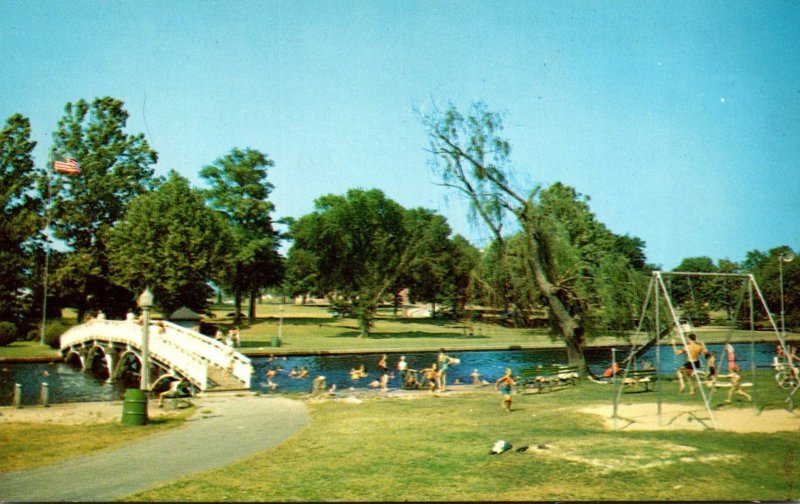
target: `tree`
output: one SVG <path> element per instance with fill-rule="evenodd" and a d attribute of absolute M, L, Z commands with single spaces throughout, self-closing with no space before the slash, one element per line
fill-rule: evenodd
<path fill-rule="evenodd" d="M 454 319 L 458 317 L 463 313 L 470 298 L 470 287 L 473 272 L 480 261 L 480 253 L 467 239 L 460 235 L 455 235 L 450 241 L 448 260 L 448 273 L 444 279 L 443 292 L 443 302 L 449 302 Z"/>
<path fill-rule="evenodd" d="M 29 120 L 19 114 L 13 114 L 7 121 L 0 134 L 0 229 L 0 314 L 0 320 L 11 322 L 18 326 L 27 310 L 24 304 L 24 288 L 30 284 L 31 259 L 36 245 L 35 239 L 43 224 L 38 214 L 42 208 L 41 199 L 35 197 L 33 192 L 36 176 L 32 154 L 36 143 L 30 140 L 31 129 Z"/>
<path fill-rule="evenodd" d="M 432 304 L 431 317 L 435 316 L 437 301 L 443 294 L 444 287 L 452 272 L 449 258 L 453 252 L 449 238 L 451 230 L 445 218 L 428 209 L 418 208 L 406 210 L 405 226 L 413 234 L 419 236 L 415 254 L 410 258 L 406 278 L 404 278 L 412 299 L 428 302 Z"/>
<path fill-rule="evenodd" d="M 205 193 L 211 207 L 223 214 L 231 227 L 232 242 L 228 244 L 232 259 L 232 267 L 223 279 L 223 285 L 235 294 L 237 320 L 241 311 L 242 293 L 249 293 L 249 318 L 251 322 L 255 317 L 255 301 L 260 289 L 280 283 L 283 275 L 283 264 L 278 253 L 279 235 L 274 229 L 270 214 L 275 208 L 268 198 L 274 186 L 267 181 L 267 170 L 275 163 L 258 150 L 233 148 L 230 153 L 202 169 L 200 174 L 212 187 Z"/>
<path fill-rule="evenodd" d="M 788 246 L 780 246 L 765 252 L 755 250 L 748 253 L 743 267 L 753 273 L 759 285 L 769 307 L 780 329 L 781 291 L 781 269 L 783 274 L 784 307 L 785 315 L 784 320 L 787 330 L 800 328 L 800 258 L 796 258 L 790 262 L 781 262 L 781 254 L 797 254 Z"/>
<path fill-rule="evenodd" d="M 681 308 L 682 314 L 689 317 L 694 325 L 703 325 L 708 323 L 710 319 L 708 309 L 714 296 L 712 292 L 714 285 L 712 277 L 698 276 L 693 277 L 687 276 L 680 276 L 668 279 L 668 285 L 673 302 Z M 685 258 L 673 271 L 678 272 L 689 272 L 712 273 L 717 272 L 717 268 L 711 258 L 705 256 Z"/>
<path fill-rule="evenodd" d="M 72 157 L 80 163 L 80 175 L 56 175 L 53 184 L 53 224 L 56 236 L 64 241 L 80 260 L 66 261 L 64 267 L 73 269 L 67 276 L 81 278 L 76 294 L 79 320 L 89 308 L 103 309 L 110 314 L 117 314 L 126 308 L 128 293 L 117 290 L 110 281 L 107 244 L 109 230 L 124 215 L 131 200 L 155 187 L 158 182 L 153 176 L 157 155 L 150 147 L 142 134 L 131 135 L 124 132 L 128 116 L 122 101 L 108 97 L 96 99 L 90 104 L 83 100 L 66 104 L 64 115 L 53 135 L 53 158 Z"/>
<path fill-rule="evenodd" d="M 591 288 L 599 280 L 598 269 L 608 261 L 619 261 L 626 273 L 630 265 L 627 260 L 611 253 L 618 240 L 609 232 L 605 233 L 588 210 L 588 206 L 572 189 L 557 185 L 545 196 L 536 187 L 525 196 L 513 188 L 511 182 L 510 144 L 502 136 L 502 119 L 499 114 L 489 112 L 482 103 L 476 103 L 466 116 L 451 106 L 442 112 L 435 110 L 421 118 L 428 131 L 434 171 L 441 176 L 443 184 L 460 192 L 470 202 L 473 217 L 481 220 L 490 230 L 503 254 L 507 251 L 502 230 L 508 219 L 513 218 L 520 231 L 522 244 L 518 258 L 530 283 L 535 284 L 549 312 L 552 324 L 565 343 L 569 362 L 585 369 L 584 345 L 591 314 L 590 307 L 600 299 L 600 292 Z"/>
<path fill-rule="evenodd" d="M 301 257 L 300 251 L 308 251 L 302 255 L 305 263 L 315 263 L 317 274 L 315 281 L 318 289 L 336 300 L 345 300 L 345 310 L 351 309 L 358 321 L 361 337 L 368 337 L 378 304 L 397 284 L 397 280 L 408 273 L 410 264 L 420 251 L 431 227 L 420 225 L 419 212 L 408 212 L 377 189 L 367 190 L 351 189 L 344 196 L 332 195 L 322 196 L 315 201 L 315 211 L 298 219 L 291 224 L 290 235 L 295 240 L 289 253 L 290 258 Z M 294 269 L 294 259 L 289 259 Z"/>
<path fill-rule="evenodd" d="M 204 206 L 203 193 L 191 188 L 188 181 L 173 171 L 165 182 L 155 191 L 138 197 L 132 201 L 123 219 L 110 231 L 110 250 L 112 279 L 132 293 L 142 292 L 147 285 L 151 288 L 157 305 L 163 313 L 168 314 L 184 305 L 198 312 L 206 311 L 209 297 L 213 294 L 209 282 L 219 277 L 227 266 L 225 249 L 230 239 L 228 228 L 218 213 Z"/>

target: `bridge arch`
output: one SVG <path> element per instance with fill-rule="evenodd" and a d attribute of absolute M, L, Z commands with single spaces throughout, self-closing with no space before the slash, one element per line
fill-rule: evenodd
<path fill-rule="evenodd" d="M 88 351 L 84 360 L 84 371 L 90 371 L 104 374 L 110 380 L 113 368 L 110 362 L 111 359 L 106 348 L 101 345 L 95 343 Z"/>
<path fill-rule="evenodd" d="M 184 378 L 200 391 L 209 389 L 232 390 L 248 389 L 253 371 L 250 359 L 230 347 L 204 335 L 169 322 L 158 321 L 151 324 L 148 332 L 150 383 L 165 373 Z M 143 329 L 141 325 L 130 321 L 102 320 L 92 320 L 67 330 L 60 338 L 61 351 L 67 361 L 79 361 L 85 370 L 91 369 L 107 373 L 111 382 L 127 372 L 140 375 L 142 364 L 141 350 Z"/>
<path fill-rule="evenodd" d="M 78 366 L 82 369 L 84 368 L 84 358 L 82 354 L 76 350 L 71 348 L 65 355 L 64 358 L 65 363 Z"/>

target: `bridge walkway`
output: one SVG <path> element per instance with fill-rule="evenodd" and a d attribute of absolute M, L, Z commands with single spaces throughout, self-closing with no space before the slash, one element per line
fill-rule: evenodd
<path fill-rule="evenodd" d="M 250 359 L 227 345 L 194 331 L 170 322 L 154 321 L 149 324 L 148 357 L 151 364 L 151 384 L 156 385 L 160 377 L 171 376 L 187 379 L 200 391 L 249 389 L 252 372 L 252 365 Z M 124 371 L 141 369 L 143 332 L 142 326 L 134 321 L 102 320 L 95 319 L 69 329 L 60 338 L 60 348 L 65 360 L 78 359 L 84 369 L 89 369 L 96 359 L 102 358 L 112 381 L 118 378 Z"/>

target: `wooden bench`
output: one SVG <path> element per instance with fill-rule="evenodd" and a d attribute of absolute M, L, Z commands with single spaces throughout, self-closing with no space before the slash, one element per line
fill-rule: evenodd
<path fill-rule="evenodd" d="M 627 373 L 621 373 L 620 375 L 622 379 L 623 391 L 629 392 L 638 391 L 650 391 L 654 389 L 654 384 L 657 379 L 656 370 L 653 368 L 648 369 L 628 370 Z"/>
<path fill-rule="evenodd" d="M 546 392 L 550 392 L 555 387 L 565 386 L 570 384 L 576 386 L 580 379 L 579 370 L 577 366 L 556 365 L 541 365 L 533 368 L 525 369 L 516 377 L 518 393 L 526 393 L 535 388 L 539 393 Z"/>

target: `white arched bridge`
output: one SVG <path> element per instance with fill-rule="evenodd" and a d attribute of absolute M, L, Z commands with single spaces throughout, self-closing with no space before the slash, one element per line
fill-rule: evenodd
<path fill-rule="evenodd" d="M 150 322 L 148 344 L 148 358 L 151 376 L 149 382 L 156 386 L 162 377 L 174 377 L 186 379 L 199 391 L 249 389 L 253 366 L 249 359 L 231 347 L 197 332 L 166 321 Z M 66 362 L 78 363 L 84 370 L 96 369 L 100 365 L 108 371 L 109 381 L 114 381 L 127 372 L 140 374 L 142 367 L 142 327 L 138 322 L 113 320 L 95 320 L 73 327 L 60 336 L 60 348 Z"/>

